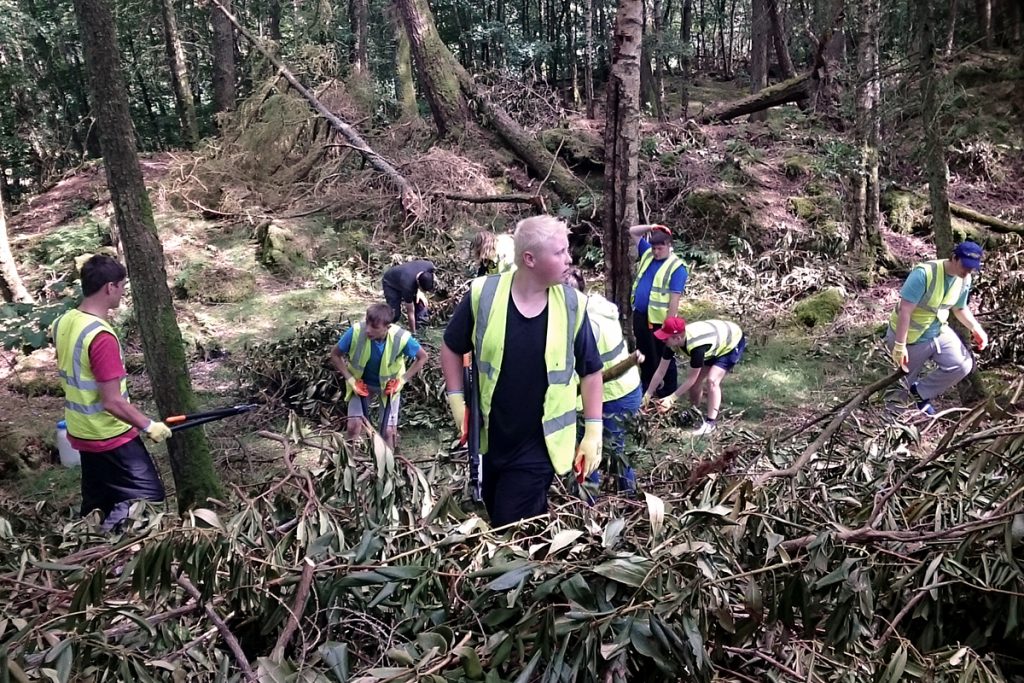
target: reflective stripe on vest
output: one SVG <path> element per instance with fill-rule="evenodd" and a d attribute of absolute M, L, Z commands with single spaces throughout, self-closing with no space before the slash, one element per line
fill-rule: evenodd
<path fill-rule="evenodd" d="M 698 321 L 687 325 L 685 331 L 685 348 L 687 355 L 691 354 L 698 347 L 710 344 L 711 348 L 705 356 L 706 359 L 722 357 L 735 349 L 742 337 L 742 332 L 739 326 L 732 322 L 716 320 Z"/>
<path fill-rule="evenodd" d="M 579 382 L 575 369 L 574 343 L 582 324 L 585 301 L 581 294 L 561 284 L 548 289 L 545 364 L 548 382 L 542 415 L 542 429 L 549 456 L 556 472 L 564 475 L 571 467 L 575 452 L 576 428 L 576 398 Z M 513 273 L 476 278 L 471 285 L 471 305 L 474 322 L 474 346 L 480 378 L 480 396 L 483 421 L 480 439 L 480 451 L 487 454 L 489 423 L 493 394 L 500 374 L 504 356 L 507 316 L 513 278 Z"/>
<path fill-rule="evenodd" d="M 971 282 L 970 274 L 965 278 L 954 277 L 953 282 L 947 290 L 945 283 L 944 260 L 934 260 L 918 264 L 914 269 L 922 269 L 925 277 L 925 292 L 911 315 L 906 343 L 911 344 L 916 343 L 936 319 L 943 325 L 947 322 L 950 309 L 958 302 L 964 287 L 969 287 Z M 899 303 L 891 316 L 889 324 L 894 332 L 898 323 Z"/>
<path fill-rule="evenodd" d="M 623 337 L 622 328 L 618 316 L 618 309 L 610 302 L 598 294 L 588 296 L 587 311 L 602 363 L 602 370 L 606 370 L 628 357 L 629 353 Z M 638 368 L 633 367 L 617 379 L 604 382 L 602 399 L 604 403 L 616 400 L 633 392 L 642 383 Z"/>
<path fill-rule="evenodd" d="M 378 374 L 382 388 L 389 380 L 397 378 L 404 373 L 406 369 L 404 351 L 411 337 L 409 332 L 397 325 L 391 324 L 388 329 Z M 349 356 L 349 364 L 355 379 L 362 379 L 371 356 L 371 341 L 367 335 L 364 322 L 353 323 L 352 334 L 353 340 Z M 346 385 L 346 400 L 350 400 L 354 392 L 350 386 Z"/>
<path fill-rule="evenodd" d="M 671 294 L 670 285 L 672 275 L 684 264 L 673 252 L 662 263 L 654 277 L 649 297 L 647 316 L 650 323 L 655 324 L 661 324 L 667 318 Z M 635 307 L 636 290 L 639 280 L 654 261 L 653 248 L 647 250 L 641 257 L 631 294 L 631 306 Z"/>
<path fill-rule="evenodd" d="M 108 332 L 116 338 L 114 330 L 104 319 L 73 309 L 59 317 L 51 326 L 51 334 L 57 350 L 58 372 L 65 394 L 64 404 L 68 433 L 77 438 L 85 440 L 106 440 L 120 435 L 131 429 L 131 425 L 115 417 L 104 409 L 99 391 L 99 385 L 92 372 L 89 354 L 90 345 L 99 333 Z M 121 377 L 119 388 L 122 396 L 128 398 L 126 377 Z"/>

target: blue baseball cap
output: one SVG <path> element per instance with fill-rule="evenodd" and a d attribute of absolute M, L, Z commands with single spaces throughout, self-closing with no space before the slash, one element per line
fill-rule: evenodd
<path fill-rule="evenodd" d="M 981 259 L 983 255 L 983 248 L 973 241 L 965 241 L 958 244 L 954 249 L 953 253 L 964 266 L 975 271 L 981 267 Z"/>

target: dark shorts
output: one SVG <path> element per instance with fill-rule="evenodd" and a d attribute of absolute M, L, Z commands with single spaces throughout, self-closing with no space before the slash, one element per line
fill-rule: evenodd
<path fill-rule="evenodd" d="M 81 515 L 86 515 L 94 509 L 100 509 L 105 518 L 120 502 L 142 499 L 157 502 L 164 500 L 165 492 L 156 467 L 141 439 L 138 437 L 112 450 L 101 452 L 81 452 L 82 496 Z"/>
<path fill-rule="evenodd" d="M 736 347 L 726 355 L 719 357 L 707 359 L 705 362 L 705 367 L 709 367 L 713 366 L 722 368 L 730 373 L 734 367 L 742 358 L 746 345 L 746 339 L 743 335 Z"/>
<path fill-rule="evenodd" d="M 493 527 L 503 526 L 524 519 L 543 514 L 548 511 L 548 491 L 555 474 L 544 441 L 540 439 L 527 441 L 510 453 L 502 454 L 492 447 L 489 452 L 481 457 L 482 467 L 481 493 Z"/>

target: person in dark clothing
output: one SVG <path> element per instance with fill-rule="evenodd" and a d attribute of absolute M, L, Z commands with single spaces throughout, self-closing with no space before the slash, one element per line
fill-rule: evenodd
<path fill-rule="evenodd" d="M 429 260 L 415 260 L 392 267 L 385 272 L 382 279 L 384 299 L 393 310 L 395 324 L 401 324 L 403 310 L 407 316 L 409 331 L 416 335 L 418 326 L 426 325 L 429 318 L 429 308 L 425 294 L 435 290 L 435 265 Z"/>
<path fill-rule="evenodd" d="M 602 406 L 601 361 L 586 312 L 586 301 L 582 294 L 561 284 L 570 262 L 566 225 L 553 217 L 541 216 L 520 221 L 515 234 L 516 271 L 479 278 L 457 307 L 446 330 L 440 355 L 450 404 L 457 426 L 464 427 L 463 354 L 474 352 L 479 370 L 479 387 L 482 418 L 481 447 L 483 500 L 493 525 L 502 526 L 547 512 L 547 491 L 555 475 L 563 475 L 575 466 L 577 473 L 588 477 L 601 464 Z M 576 449 L 576 403 L 581 392 L 586 433 Z"/>

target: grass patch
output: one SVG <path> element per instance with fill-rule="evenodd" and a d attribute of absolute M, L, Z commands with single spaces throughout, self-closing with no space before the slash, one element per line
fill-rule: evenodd
<path fill-rule="evenodd" d="M 58 507 L 73 505 L 77 506 L 80 494 L 81 468 L 66 468 L 62 466 L 46 466 L 40 469 L 27 472 L 15 481 L 7 483 L 4 487 L 11 498 L 26 501 L 46 501 Z"/>

